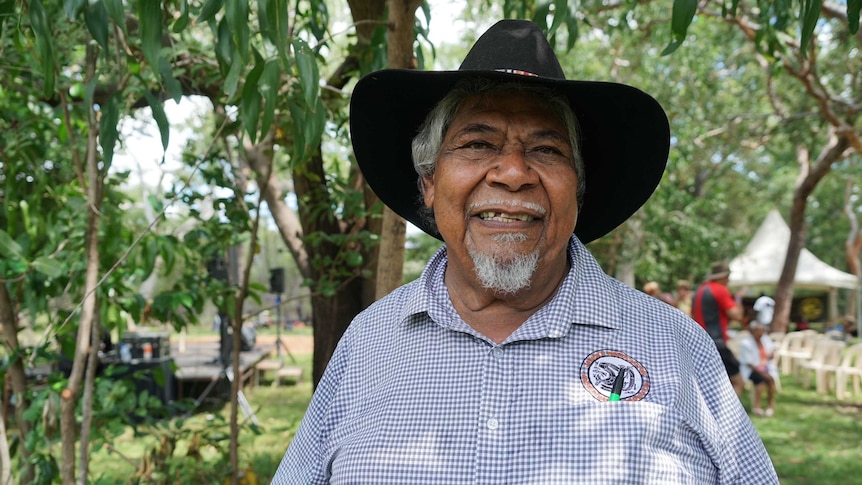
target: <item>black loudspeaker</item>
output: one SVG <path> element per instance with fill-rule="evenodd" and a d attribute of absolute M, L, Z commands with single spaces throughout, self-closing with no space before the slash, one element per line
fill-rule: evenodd
<path fill-rule="evenodd" d="M 217 255 L 207 263 L 207 270 L 210 276 L 215 279 L 221 281 L 228 281 L 228 270 L 227 263 L 224 258 L 218 256 Z"/>
<path fill-rule="evenodd" d="M 280 294 L 284 292 L 284 269 L 280 267 L 278 268 L 270 269 L 270 292 L 276 294 Z"/>

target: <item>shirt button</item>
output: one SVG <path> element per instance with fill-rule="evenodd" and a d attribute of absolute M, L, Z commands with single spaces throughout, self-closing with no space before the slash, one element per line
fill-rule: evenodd
<path fill-rule="evenodd" d="M 499 347 L 496 347 L 491 350 L 491 355 L 496 359 L 501 359 L 503 355 L 503 349 Z"/>
<path fill-rule="evenodd" d="M 495 418 L 491 418 L 487 420 L 486 425 L 489 430 L 495 430 L 499 427 L 499 423 L 497 419 Z"/>

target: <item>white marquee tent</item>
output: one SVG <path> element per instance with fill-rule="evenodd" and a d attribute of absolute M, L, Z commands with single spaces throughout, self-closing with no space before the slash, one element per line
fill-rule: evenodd
<path fill-rule="evenodd" d="M 729 263 L 731 271 L 730 280 L 728 286 L 738 288 L 744 287 L 773 286 L 777 285 L 784 263 L 790 236 L 790 229 L 777 210 L 773 209 L 767 216 L 749 243 L 744 252 L 736 257 Z M 794 281 L 794 287 L 819 290 L 828 290 L 838 288 L 855 290 L 859 283 L 855 275 L 841 271 L 826 264 L 809 251 L 803 248 L 800 255 Z"/>
<path fill-rule="evenodd" d="M 767 216 L 749 243 L 744 252 L 733 259 L 729 264 L 731 272 L 728 285 L 732 288 L 776 287 L 783 268 L 790 236 L 790 229 L 777 210 L 773 209 Z M 809 251 L 803 247 L 800 255 L 794 280 L 794 288 L 826 291 L 828 295 L 828 319 L 833 322 L 838 315 L 837 300 L 838 289 L 857 290 L 859 286 L 859 280 L 855 275 L 841 271 L 826 264 Z"/>

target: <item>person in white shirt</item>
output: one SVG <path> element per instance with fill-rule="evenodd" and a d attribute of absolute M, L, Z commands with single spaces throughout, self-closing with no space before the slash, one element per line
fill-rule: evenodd
<path fill-rule="evenodd" d="M 740 364 L 740 372 L 744 380 L 753 382 L 754 388 L 754 394 L 752 400 L 752 415 L 770 417 L 774 414 L 775 390 L 775 380 L 778 375 L 778 370 L 774 355 L 777 346 L 771 338 L 765 334 L 765 325 L 757 321 L 751 321 L 749 325 L 749 335 L 740 342 L 739 360 Z M 765 410 L 762 405 L 762 396 L 765 390 L 767 401 Z"/>

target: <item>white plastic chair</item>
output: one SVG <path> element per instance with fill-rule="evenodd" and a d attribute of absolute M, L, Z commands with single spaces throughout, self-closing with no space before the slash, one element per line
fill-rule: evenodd
<path fill-rule="evenodd" d="M 852 383 L 854 396 L 862 393 L 861 385 L 862 383 L 862 343 L 858 343 L 849 347 L 845 352 L 841 363 L 836 372 L 836 394 L 838 399 L 843 399 L 848 396 L 845 393 L 849 379 Z"/>
<path fill-rule="evenodd" d="M 846 342 L 825 338 L 821 338 L 816 342 L 810 358 L 806 361 L 802 361 L 797 365 L 800 372 L 800 377 L 803 387 L 810 388 L 812 374 L 814 375 L 816 384 L 816 391 L 823 393 L 828 392 L 828 378 L 831 372 L 836 372 L 841 362 L 843 351 L 846 346 Z"/>
<path fill-rule="evenodd" d="M 794 371 L 794 364 L 797 359 L 804 360 L 810 358 L 814 342 L 820 336 L 815 330 L 805 330 L 801 331 L 787 333 L 782 339 L 775 356 L 782 374 L 792 374 Z"/>

